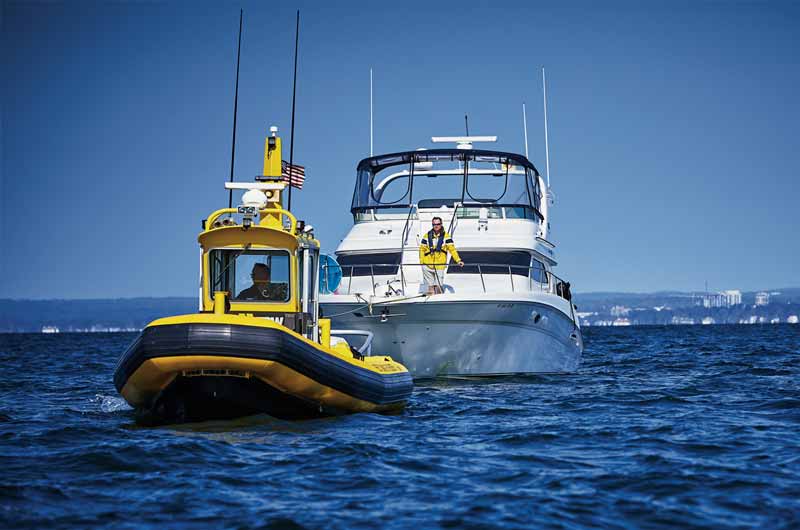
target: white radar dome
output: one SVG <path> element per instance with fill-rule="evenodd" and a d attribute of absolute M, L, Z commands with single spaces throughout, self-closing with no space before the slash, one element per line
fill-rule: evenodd
<path fill-rule="evenodd" d="M 267 203 L 267 198 L 263 192 L 255 189 L 251 189 L 244 193 L 242 197 L 242 203 L 247 206 L 257 206 L 260 208 L 264 208 Z"/>

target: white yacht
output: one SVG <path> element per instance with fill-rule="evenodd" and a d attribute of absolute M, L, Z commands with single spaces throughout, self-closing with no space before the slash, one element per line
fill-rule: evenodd
<path fill-rule="evenodd" d="M 496 141 L 496 137 L 433 137 L 434 142 L 455 142 L 455 148 L 410 151 L 370 157 L 360 161 L 351 210 L 355 223 L 336 250 L 336 260 L 341 268 L 341 280 L 334 292 L 320 296 L 322 311 L 336 329 L 370 332 L 373 351 L 389 355 L 405 365 L 415 378 L 570 372 L 578 369 L 584 345 L 568 284 L 552 273 L 556 263 L 555 246 L 549 239 L 549 190 L 535 166 L 523 155 L 473 148 L 474 142 Z M 435 217 L 441 217 L 465 265 L 447 264 L 440 294 L 427 294 L 418 250 Z M 339 274 L 334 263 L 321 272 Z"/>

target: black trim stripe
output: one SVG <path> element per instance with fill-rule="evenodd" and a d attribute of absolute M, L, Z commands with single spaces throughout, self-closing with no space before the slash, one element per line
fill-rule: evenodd
<path fill-rule="evenodd" d="M 331 355 L 280 329 L 250 326 L 223 324 L 189 323 L 149 327 L 143 330 L 121 358 L 114 375 L 114 385 L 120 392 L 128 379 L 146 360 L 163 357 L 186 356 L 221 356 L 267 360 L 278 362 L 322 384 L 359 399 L 380 405 L 391 404 L 407 400 L 413 389 L 412 377 L 408 372 L 393 374 L 382 374 L 350 363 Z"/>

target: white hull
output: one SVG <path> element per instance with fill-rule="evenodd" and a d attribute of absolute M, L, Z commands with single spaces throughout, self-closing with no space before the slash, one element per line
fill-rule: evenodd
<path fill-rule="evenodd" d="M 581 332 L 569 316 L 546 300 L 536 300 L 531 297 L 511 296 L 496 300 L 472 300 L 444 295 L 372 305 L 372 316 L 367 306 L 350 296 L 334 295 L 322 296 L 323 316 L 332 316 L 332 329 L 358 329 L 371 331 L 374 335 L 372 350 L 375 355 L 386 354 L 405 365 L 415 378 L 458 376 L 484 376 L 508 374 L 560 373 L 575 371 L 580 363 L 583 347 Z M 387 311 L 388 315 L 381 317 L 381 313 Z"/>

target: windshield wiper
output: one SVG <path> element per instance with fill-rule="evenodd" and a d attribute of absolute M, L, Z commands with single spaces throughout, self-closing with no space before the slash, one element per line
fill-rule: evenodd
<path fill-rule="evenodd" d="M 211 285 L 212 287 L 217 284 L 221 277 L 235 261 L 240 255 L 250 249 L 251 243 L 247 243 L 243 249 L 234 255 L 232 259 L 229 260 L 229 262 L 215 278 L 213 283 Z"/>

